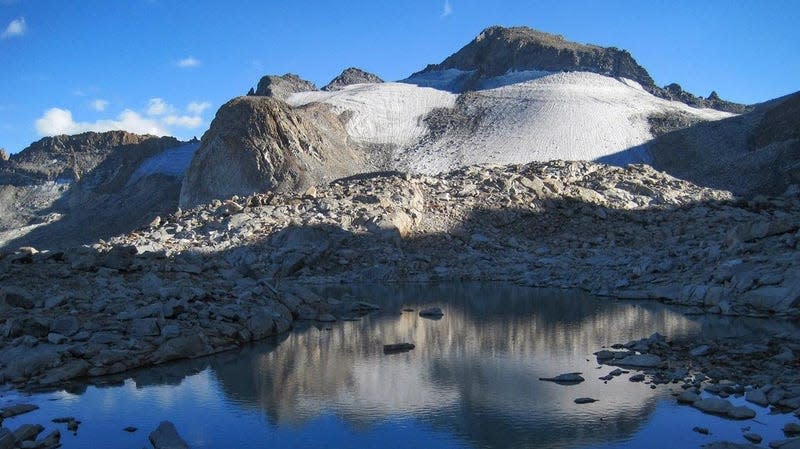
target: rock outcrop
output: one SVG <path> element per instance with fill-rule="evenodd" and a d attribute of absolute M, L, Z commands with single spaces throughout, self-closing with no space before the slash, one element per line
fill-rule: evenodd
<path fill-rule="evenodd" d="M 563 36 L 546 33 L 526 27 L 509 27 L 493 26 L 484 30 L 471 42 L 441 63 L 429 65 L 409 78 L 412 83 L 415 77 L 453 69 L 468 73 L 450 87 L 459 92 L 480 89 L 485 81 L 514 72 L 533 71 L 558 72 L 567 71 L 587 71 L 613 77 L 630 79 L 637 82 L 646 90 L 656 96 L 667 99 L 681 101 L 691 106 L 712 108 L 730 112 L 740 113 L 746 110 L 746 106 L 722 100 L 713 91 L 707 100 L 685 92 L 676 83 L 663 88 L 656 86 L 651 76 L 633 57 L 628 51 L 614 47 L 605 47 L 568 41 Z"/>
<path fill-rule="evenodd" d="M 346 69 L 329 83 L 321 89 L 324 91 L 333 91 L 340 90 L 347 86 L 355 84 L 365 84 L 380 83 L 384 82 L 381 78 L 373 74 L 354 67 L 351 67 Z"/>
<path fill-rule="evenodd" d="M 180 207 L 189 207 L 215 199 L 225 199 L 235 195 L 248 195 L 265 191 L 286 192 L 301 192 L 313 185 L 370 170 L 364 155 L 350 140 L 339 117 L 327 105 L 316 103 L 300 108 L 293 108 L 280 100 L 268 97 L 248 96 L 234 99 L 221 107 L 209 129 L 202 138 L 200 147 L 188 170 L 181 190 Z"/>
<path fill-rule="evenodd" d="M 9 160 L 9 155 L 5 148 L 0 148 L 0 162 L 6 161 Z"/>
<path fill-rule="evenodd" d="M 273 75 L 269 75 L 262 77 L 258 84 L 256 90 L 251 94 L 257 96 L 266 96 L 284 100 L 292 93 L 317 90 L 316 86 L 312 83 L 302 79 L 294 74 L 288 73 L 281 76 Z"/>
<path fill-rule="evenodd" d="M 724 100 L 720 98 L 716 91 L 712 91 L 707 98 L 699 97 L 687 92 L 677 83 L 672 83 L 660 89 L 653 87 L 651 93 L 665 99 L 679 101 L 691 106 L 699 108 L 708 108 L 737 114 L 741 114 L 752 110 L 752 106 L 744 105 Z"/>

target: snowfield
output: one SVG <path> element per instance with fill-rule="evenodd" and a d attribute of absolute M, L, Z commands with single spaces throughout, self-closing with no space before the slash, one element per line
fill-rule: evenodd
<path fill-rule="evenodd" d="M 349 111 L 353 113 L 346 126 L 347 131 L 352 138 L 360 142 L 376 144 L 392 144 L 400 146 L 412 145 L 429 132 L 422 119 L 434 108 L 453 108 L 457 95 L 446 91 L 400 83 L 382 83 L 380 84 L 359 84 L 348 86 L 342 90 L 330 92 L 318 91 L 297 93 L 290 96 L 286 102 L 293 106 L 299 106 L 314 102 L 323 102 L 332 105 L 337 113 Z"/>
<path fill-rule="evenodd" d="M 704 120 L 719 120 L 734 114 L 707 109 L 696 109 L 679 102 L 668 101 L 649 94 L 636 81 L 617 79 L 589 72 L 514 72 L 485 81 L 484 86 L 501 86 L 466 94 L 458 107 L 459 115 L 470 119 L 460 125 L 451 126 L 443 135 L 431 136 L 423 118 L 436 108 L 455 108 L 458 95 L 447 91 L 407 83 L 448 86 L 469 72 L 447 71 L 439 74 L 425 74 L 425 81 L 412 78 L 403 83 L 359 84 L 334 92 L 305 92 L 294 94 L 288 99 L 289 105 L 298 106 L 314 102 L 329 103 L 338 113 L 351 112 L 347 130 L 354 140 L 366 143 L 390 144 L 395 146 L 394 168 L 432 174 L 462 166 L 487 163 L 506 164 L 558 159 L 571 160 L 602 160 L 620 165 L 649 161 L 645 144 L 652 139 L 647 117 L 655 113 L 683 112 Z"/>

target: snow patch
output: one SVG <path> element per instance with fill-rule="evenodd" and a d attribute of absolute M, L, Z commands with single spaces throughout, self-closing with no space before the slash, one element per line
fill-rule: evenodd
<path fill-rule="evenodd" d="M 646 146 L 652 138 L 648 117 L 655 113 L 686 113 L 703 120 L 718 120 L 734 115 L 710 109 L 697 109 L 679 102 L 658 98 L 645 91 L 638 82 L 621 78 L 617 79 L 590 72 L 568 72 L 550 73 L 535 71 L 512 72 L 487 80 L 487 86 L 500 85 L 500 87 L 471 92 L 463 96 L 455 122 L 443 134 L 431 135 L 423 118 L 436 108 L 454 108 L 458 95 L 442 90 L 406 83 L 410 80 L 431 86 L 444 86 L 472 73 L 456 69 L 419 75 L 399 83 L 353 85 L 336 92 L 304 92 L 291 95 L 287 102 L 295 107 L 317 101 L 331 104 L 338 113 L 350 112 L 347 130 L 353 139 L 361 142 L 395 145 L 394 169 L 432 174 L 474 164 L 515 164 L 556 159 L 601 161 L 621 165 L 651 162 Z M 458 116 L 467 118 L 460 124 Z"/>
<path fill-rule="evenodd" d="M 199 142 L 193 142 L 174 148 L 168 149 L 157 155 L 144 160 L 127 182 L 126 186 L 130 186 L 142 178 L 155 174 L 163 174 L 176 177 L 182 177 L 191 162 L 195 152 L 199 146 Z"/>
<path fill-rule="evenodd" d="M 413 144 L 425 135 L 428 131 L 423 119 L 431 111 L 436 108 L 453 108 L 457 95 L 448 92 L 401 83 L 382 83 L 380 84 L 357 84 L 348 86 L 341 90 L 332 92 L 318 91 L 301 92 L 290 95 L 286 101 L 293 106 L 299 106 L 314 102 L 322 102 L 332 105 L 337 113 L 349 111 L 353 114 L 348 121 L 346 127 L 348 133 L 354 140 L 366 143 L 381 144 L 390 144 L 405 146 Z"/>
<path fill-rule="evenodd" d="M 615 164 L 648 163 L 650 159 L 645 146 L 652 138 L 648 117 L 654 113 L 684 112 L 705 120 L 717 120 L 728 117 L 732 114 L 709 109 L 696 109 L 679 102 L 663 100 L 648 93 L 637 83 L 629 80 L 620 80 L 589 72 L 563 72 L 546 75 L 529 81 L 471 93 L 471 98 L 464 103 L 464 114 L 478 119 L 473 129 L 451 132 L 439 139 L 421 142 L 398 153 L 396 159 L 403 169 L 416 172 L 435 173 L 473 164 L 513 164 L 556 159 L 573 160 L 601 160 Z"/>

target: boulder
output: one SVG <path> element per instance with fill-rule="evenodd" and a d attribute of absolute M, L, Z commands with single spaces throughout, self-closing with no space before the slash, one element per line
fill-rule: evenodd
<path fill-rule="evenodd" d="M 13 433 L 8 429 L 4 427 L 0 427 L 0 449 L 14 449 L 16 446 L 16 439 Z"/>
<path fill-rule="evenodd" d="M 193 358 L 208 354 L 211 350 L 204 335 L 200 334 L 193 334 L 174 338 L 167 341 L 160 346 L 151 356 L 151 360 L 156 364 L 178 359 Z"/>
<path fill-rule="evenodd" d="M 295 109 L 273 97 L 236 97 L 221 107 L 208 130 L 204 135 L 185 176 L 180 195 L 180 207 L 187 208 L 216 199 L 226 199 L 236 195 L 244 196 L 267 191 L 288 191 L 301 194 L 314 184 L 320 184 L 361 172 L 369 171 L 365 156 L 350 139 L 341 120 L 328 106 L 318 103 Z"/>
<path fill-rule="evenodd" d="M 701 399 L 693 403 L 692 406 L 705 413 L 721 415 L 726 415 L 734 406 L 727 400 L 713 397 L 711 398 L 707 398 Z"/>

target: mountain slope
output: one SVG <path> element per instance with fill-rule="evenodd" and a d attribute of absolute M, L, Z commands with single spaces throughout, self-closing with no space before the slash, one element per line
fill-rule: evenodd
<path fill-rule="evenodd" d="M 757 105 L 752 112 L 714 122 L 701 122 L 687 128 L 674 130 L 661 135 L 649 145 L 655 168 L 666 171 L 673 175 L 702 185 L 729 190 L 742 195 L 755 193 L 776 194 L 783 193 L 791 184 L 800 184 L 800 92 Z"/>
<path fill-rule="evenodd" d="M 119 131 L 102 133 L 86 133 L 73 136 L 59 136 L 42 139 L 4 162 L 0 162 L 0 247 L 32 246 L 50 248 L 58 248 L 91 242 L 146 225 L 156 216 L 171 213 L 176 209 L 183 173 L 197 146 L 195 142 L 183 143 L 172 137 L 143 136 Z M 167 158 L 168 164 L 159 163 Z"/>
<path fill-rule="evenodd" d="M 624 157 L 608 161 L 620 164 L 649 161 L 644 145 L 652 139 L 649 118 L 652 114 L 682 113 L 697 121 L 723 119 L 732 114 L 708 109 L 696 109 L 679 102 L 668 101 L 653 96 L 636 83 L 587 72 L 540 74 L 538 79 L 459 95 L 436 89 L 393 83 L 351 86 L 336 92 L 303 92 L 290 95 L 286 101 L 296 106 L 317 102 L 331 104 L 337 112 L 348 114 L 347 131 L 356 142 L 388 144 L 395 148 L 390 168 L 414 172 L 435 173 L 467 165 L 488 163 L 503 164 L 559 159 L 578 160 L 598 160 L 636 147 L 639 152 L 627 152 Z M 488 82 L 502 83 L 496 78 L 489 78 Z"/>

